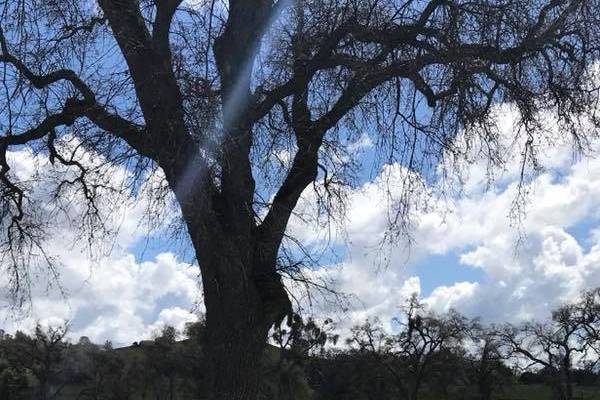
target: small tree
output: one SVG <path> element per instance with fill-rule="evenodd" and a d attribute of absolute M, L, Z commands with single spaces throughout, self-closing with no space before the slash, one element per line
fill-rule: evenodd
<path fill-rule="evenodd" d="M 310 363 L 310 358 L 322 356 L 328 343 L 334 345 L 339 337 L 333 333 L 332 319 L 326 319 L 320 324 L 311 318 L 306 321 L 298 314 L 293 314 L 285 325 L 281 324 L 275 328 L 272 334 L 272 339 L 278 348 L 278 355 L 271 357 L 272 352 L 265 353 L 265 388 L 271 399 L 307 399 L 312 398 L 312 391 L 305 376 L 305 370 Z"/>
<path fill-rule="evenodd" d="M 112 400 L 121 399 L 126 400 L 128 397 L 128 391 L 120 390 L 126 385 L 131 384 L 125 380 L 125 363 L 114 350 L 110 342 L 106 342 L 103 346 L 88 347 L 89 368 L 88 372 L 89 378 L 81 390 L 78 395 L 78 399 L 85 400 Z"/>
<path fill-rule="evenodd" d="M 513 376 L 511 369 L 505 363 L 505 357 L 502 353 L 501 348 L 501 343 L 495 334 L 494 328 L 489 329 L 477 325 L 471 333 L 471 341 L 470 346 L 476 350 L 467 355 L 466 359 L 468 363 L 468 372 L 470 377 L 470 381 L 476 385 L 479 393 L 480 400 L 492 400 L 492 394 L 511 384 Z"/>
<path fill-rule="evenodd" d="M 578 339 L 586 344 L 584 360 L 587 368 L 592 370 L 597 369 L 600 358 L 600 288 L 596 288 L 584 292 L 580 301 L 575 304 L 573 312 L 575 318 L 579 321 L 580 327 L 578 334 Z"/>
<path fill-rule="evenodd" d="M 369 352 L 389 374 L 404 399 L 411 400 L 417 400 L 424 383 L 428 379 L 437 356 L 446 352 L 452 352 L 456 347 L 460 347 L 469 330 L 469 321 L 454 311 L 441 315 L 437 315 L 424 309 L 417 296 L 413 295 L 402 308 L 404 314 L 395 321 L 401 327 L 397 334 L 386 334 L 379 325 L 368 323 L 353 329 L 353 334 L 348 343 L 361 352 Z"/>
<path fill-rule="evenodd" d="M 552 321 L 547 323 L 533 322 L 527 322 L 518 327 L 507 325 L 499 332 L 498 336 L 502 342 L 503 347 L 507 350 L 507 354 L 516 360 L 526 363 L 521 367 L 525 369 L 534 367 L 543 369 L 550 380 L 549 384 L 553 387 L 557 400 L 573 400 L 573 373 L 574 363 L 578 361 L 577 357 L 585 354 L 588 347 L 588 342 L 580 338 L 582 326 L 578 317 L 576 305 L 566 305 L 553 312 Z"/>
<path fill-rule="evenodd" d="M 181 353 L 177 347 L 177 340 L 178 332 L 173 326 L 164 326 L 160 334 L 154 340 L 155 345 L 143 349 L 147 358 L 148 366 L 147 374 L 153 374 L 155 378 L 154 384 L 156 397 L 163 392 L 166 396 L 159 396 L 168 400 L 175 400 L 177 389 L 177 380 L 181 367 Z M 160 384 L 166 380 L 166 385 Z"/>
<path fill-rule="evenodd" d="M 65 339 L 68 329 L 67 325 L 59 327 L 49 327 L 45 329 L 39 324 L 35 327 L 34 334 L 30 336 L 22 332 L 16 332 L 8 352 L 9 362 L 13 365 L 24 369 L 36 378 L 36 398 L 42 400 L 50 400 L 57 399 L 66 383 L 64 375 L 64 364 L 66 352 L 70 345 Z"/>

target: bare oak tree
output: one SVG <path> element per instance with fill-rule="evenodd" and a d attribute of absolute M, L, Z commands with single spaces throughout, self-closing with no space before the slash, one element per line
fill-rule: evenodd
<path fill-rule="evenodd" d="M 579 364 L 584 365 L 589 362 L 597 363 L 598 355 L 593 351 L 598 347 L 597 338 L 588 335 L 586 322 L 598 319 L 597 307 L 593 309 L 586 307 L 593 298 L 594 291 L 584 293 L 584 298 L 576 303 L 561 306 L 552 313 L 552 320 L 544 323 L 538 322 L 528 322 L 518 326 L 507 325 L 495 334 L 507 356 L 524 363 L 524 369 L 532 368 L 543 368 L 551 379 L 550 383 L 557 397 L 562 400 L 572 400 L 574 396 L 574 381 L 573 370 Z"/>
<path fill-rule="evenodd" d="M 375 137 L 383 161 L 396 162 L 411 172 L 430 176 L 442 157 L 465 158 L 470 150 L 482 152 L 493 165 L 504 161 L 498 134 L 489 118 L 494 106 L 507 101 L 519 109 L 521 128 L 514 137 L 525 136 L 521 150 L 524 167 L 535 165 L 538 138 L 544 134 L 542 120 L 551 113 L 579 150 L 595 132 L 597 92 L 589 81 L 598 55 L 600 7 L 597 0 L 205 0 L 105 0 L 91 1 L 1 0 L 0 5 L 0 61 L 2 65 L 0 163 L 1 260 L 16 294 L 27 286 L 27 268 L 40 259 L 53 263 L 43 244 L 48 224 L 39 214 L 29 190 L 11 164 L 10 152 L 27 147 L 70 172 L 59 178 L 51 200 L 69 208 L 60 198 L 77 195 L 87 206 L 80 226 L 93 234 L 102 224 L 102 214 L 96 205 L 103 192 L 115 183 L 109 177 L 101 178 L 106 165 L 123 165 L 136 178 L 114 189 L 135 191 L 149 170 L 162 169 L 167 189 L 174 194 L 200 267 L 207 315 L 207 351 L 212 367 L 215 399 L 256 399 L 260 357 L 270 328 L 290 312 L 291 305 L 280 275 L 280 256 L 288 222 L 301 195 L 312 183 L 320 191 L 323 208 L 338 204 L 338 184 L 351 182 L 353 153 L 349 145 L 363 131 Z M 408 205 L 403 199 L 391 210 L 390 232 L 402 226 Z M 90 153 L 102 155 L 102 163 L 89 167 L 83 158 Z M 409 199 L 416 180 L 407 178 L 404 199 Z M 466 138 L 467 149 L 456 145 L 457 135 Z"/>
<path fill-rule="evenodd" d="M 403 313 L 396 321 L 398 332 L 392 335 L 386 333 L 383 327 L 378 323 L 367 322 L 363 325 L 354 327 L 351 336 L 347 341 L 351 348 L 360 353 L 370 355 L 377 366 L 382 368 L 390 376 L 390 380 L 397 387 L 399 398 L 410 400 L 418 400 L 426 381 L 431 381 L 436 362 L 445 355 L 460 347 L 473 326 L 473 321 L 468 320 L 453 310 L 443 315 L 438 315 L 426 309 L 417 296 L 413 294 L 401 308 Z M 458 369 L 454 369 L 453 373 L 458 374 Z"/>

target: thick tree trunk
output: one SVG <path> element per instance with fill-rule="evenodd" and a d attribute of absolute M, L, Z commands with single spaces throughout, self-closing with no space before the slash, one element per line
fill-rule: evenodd
<path fill-rule="evenodd" d="M 207 317 L 208 325 L 208 330 L 206 348 L 210 369 L 210 388 L 209 398 L 216 400 L 254 400 L 258 398 L 260 390 L 262 366 L 261 362 L 268 331 L 261 327 L 254 326 L 242 316 L 237 317 L 220 315 L 209 311 L 212 316 Z"/>
<path fill-rule="evenodd" d="M 562 398 L 565 400 L 573 400 L 573 387 L 570 366 L 567 364 L 561 373 L 561 378 L 560 387 L 561 385 Z"/>
<path fill-rule="evenodd" d="M 206 188 L 213 188 L 212 176 L 196 162 L 196 156 L 185 143 L 159 159 L 179 203 L 200 265 L 206 310 L 206 340 L 204 350 L 208 363 L 209 398 L 215 400 L 256 400 L 259 395 L 263 354 L 270 328 L 291 311 L 291 305 L 280 277 L 275 268 L 277 254 L 283 233 L 267 234 L 257 228 L 253 207 L 255 186 L 250 159 L 253 123 L 248 117 L 248 110 L 252 103 L 251 84 L 252 68 L 259 44 L 267 24 L 274 11 L 272 0 L 230 0 L 229 5 L 228 20 L 224 30 L 214 43 L 214 54 L 221 83 L 223 129 L 219 157 L 219 188 L 207 193 Z M 194 179 L 188 177 L 190 169 Z M 184 157 L 172 157 L 177 153 Z"/>
<path fill-rule="evenodd" d="M 270 328 L 291 311 L 290 302 L 280 277 L 275 271 L 275 260 L 266 262 L 256 255 L 256 246 L 252 237 L 234 238 L 217 234 L 220 230 L 217 226 L 209 237 L 192 237 L 200 263 L 206 311 L 206 341 L 203 347 L 207 362 L 208 384 L 208 397 L 213 400 L 256 400 L 259 395 L 263 370 L 262 359 Z"/>
<path fill-rule="evenodd" d="M 270 328 L 292 310 L 289 299 L 275 265 L 280 238 L 264 238 L 258 232 L 253 211 L 254 190 L 255 186 L 249 156 L 252 143 L 252 125 L 244 116 L 252 100 L 250 84 L 252 67 L 263 31 L 272 11 L 273 0 L 231 1 L 226 29 L 214 44 L 214 53 L 222 85 L 223 99 L 223 136 L 220 180 L 221 186 L 220 194 L 214 199 L 211 219 L 216 222 L 210 227 L 204 218 L 203 226 L 196 236 L 192 235 L 201 268 L 206 311 L 207 335 L 206 351 L 211 369 L 212 392 L 210 398 L 214 400 L 256 400 L 259 395 L 263 369 L 262 360 Z"/>
<path fill-rule="evenodd" d="M 207 332 L 206 353 L 211 367 L 210 376 L 212 383 L 212 391 L 211 398 L 215 400 L 254 400 L 258 398 L 263 368 L 262 361 L 269 331 L 282 313 L 265 313 L 266 309 L 280 307 L 285 310 L 284 305 L 278 305 L 256 297 L 258 292 L 251 281 L 241 285 L 239 280 L 225 290 L 217 285 L 208 284 L 209 288 L 205 289 L 205 301 L 207 305 Z"/>

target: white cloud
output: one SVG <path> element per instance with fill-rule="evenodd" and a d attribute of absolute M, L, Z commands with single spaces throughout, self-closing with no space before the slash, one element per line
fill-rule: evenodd
<path fill-rule="evenodd" d="M 588 238 L 572 235 L 570 229 L 585 222 L 600 220 L 600 160 L 593 158 L 574 159 L 570 140 L 555 128 L 552 118 L 547 119 L 547 131 L 539 146 L 539 162 L 545 168 L 539 175 L 527 174 L 525 188 L 528 192 L 525 217 L 517 227 L 509 217 L 513 212 L 521 171 L 519 141 L 513 142 L 514 117 L 510 108 L 502 106 L 498 113 L 498 125 L 503 133 L 506 164 L 489 170 L 485 158 L 472 160 L 463 165 L 464 192 L 443 201 L 430 196 L 437 188 L 426 187 L 417 193 L 419 206 L 414 209 L 413 245 L 408 253 L 405 241 L 401 238 L 398 246 L 387 249 L 379 247 L 389 221 L 388 206 L 400 198 L 406 172 L 397 165 L 386 166 L 379 177 L 350 192 L 346 216 L 345 232 L 334 235 L 337 244 L 347 243 L 347 257 L 337 273 L 338 288 L 356 294 L 359 299 L 343 319 L 342 324 L 355 323 L 357 319 L 378 316 L 383 320 L 393 316 L 405 296 L 402 292 L 404 285 L 420 287 L 410 268 L 419 261 L 424 265 L 432 255 L 457 255 L 463 268 L 483 271 L 484 279 L 462 279 L 438 287 L 425 296 L 425 302 L 438 311 L 455 308 L 471 316 L 480 316 L 489 321 L 513 321 L 531 318 L 548 318 L 551 309 L 563 302 L 571 301 L 584 289 L 600 285 L 600 238 L 598 234 L 599 221 Z M 290 230 L 307 241 L 322 241 L 322 232 L 315 227 L 294 219 Z M 495 177 L 495 182 L 489 187 L 489 172 Z M 389 261 L 387 268 L 381 268 L 382 259 Z M 311 203 L 310 191 L 304 201 Z M 302 203 L 301 210 L 310 208 Z"/>
<path fill-rule="evenodd" d="M 66 261 L 62 264 L 60 281 L 67 294 L 66 298 L 61 296 L 54 289 L 47 291 L 40 285 L 34 289 L 31 309 L 28 316 L 11 315 L 10 309 L 1 309 L 0 320 L 4 322 L 4 330 L 11 331 L 16 329 L 31 330 L 37 321 L 45 325 L 59 325 L 66 321 L 70 321 L 72 338 L 87 336 L 94 341 L 100 343 L 111 339 L 116 345 L 128 344 L 141 339 L 148 338 L 167 324 L 183 330 L 185 323 L 197 319 L 192 310 L 200 299 L 196 266 L 178 262 L 172 254 L 165 253 L 157 256 L 154 261 L 144 262 L 137 262 L 132 255 L 114 256 L 101 260 L 98 264 L 71 262 L 66 254 L 62 254 Z"/>
<path fill-rule="evenodd" d="M 461 278 L 459 282 L 450 282 L 424 294 L 426 303 L 440 312 L 452 307 L 472 316 L 480 315 L 489 320 L 516 320 L 533 317 L 544 318 L 556 304 L 572 299 L 584 288 L 600 285 L 600 222 L 587 239 L 569 233 L 571 228 L 587 220 L 600 219 L 597 205 L 600 201 L 600 159 L 573 160 L 569 144 L 563 140 L 540 157 L 547 170 L 531 180 L 527 216 L 518 230 L 510 226 L 509 219 L 516 193 L 520 159 L 513 143 L 505 144 L 507 154 L 515 154 L 505 166 L 495 170 L 496 184 L 486 190 L 488 169 L 484 159 L 465 165 L 465 196 L 449 198 L 452 207 L 430 196 L 434 189 L 423 185 L 414 214 L 413 244 L 409 251 L 402 237 L 397 247 L 380 247 L 390 217 L 389 208 L 401 197 L 406 171 L 396 165 L 388 165 L 377 178 L 350 192 L 343 231 L 337 227 L 327 230 L 316 224 L 302 224 L 300 217 L 292 221 L 289 231 L 309 245 L 319 246 L 328 241 L 336 245 L 348 245 L 341 268 L 326 267 L 322 270 L 337 279 L 336 289 L 356 295 L 357 300 L 341 318 L 341 328 L 345 329 L 370 317 L 378 316 L 386 324 L 397 312 L 397 308 L 411 293 L 421 293 L 422 279 L 414 275 L 412 265 L 433 255 L 456 254 L 463 267 L 481 271 L 486 278 L 480 281 Z M 61 281 L 68 294 L 67 302 L 53 289 L 47 291 L 43 280 L 38 281 L 33 294 L 33 308 L 30 317 L 13 322 L 7 309 L 0 312 L 6 319 L 5 329 L 31 328 L 37 319 L 46 324 L 54 324 L 65 319 L 72 320 L 72 336 L 85 335 L 96 341 L 111 339 L 123 345 L 150 336 L 167 323 L 181 328 L 195 317 L 188 312 L 199 299 L 197 267 L 181 262 L 171 253 L 160 254 L 153 261 L 141 262 L 132 255 L 132 246 L 149 233 L 139 222 L 147 208 L 147 203 L 117 202 L 106 198 L 110 229 L 118 229 L 109 257 L 90 258 L 85 244 L 78 240 L 66 215 L 55 214 L 58 227 L 48 244 L 49 251 L 62 259 Z M 37 165 L 47 166 L 47 160 L 23 150 L 10 155 L 20 179 L 26 181 L 34 175 Z M 308 217 L 315 216 L 314 196 L 308 191 L 296 211 Z M 498 119 L 507 137 L 511 136 L 512 117 L 506 108 Z M 40 200 L 47 196 L 43 185 L 37 185 Z M 362 139 L 357 142 L 358 147 L 369 147 L 368 143 Z M 115 170 L 113 176 L 124 176 L 127 171 Z M 527 239 L 517 247 L 520 233 Z M 122 204 L 122 208 L 112 209 L 112 204 Z"/>
<path fill-rule="evenodd" d="M 181 262 L 171 253 L 161 253 L 154 260 L 141 262 L 130 253 L 137 242 L 159 232 L 140 223 L 148 209 L 148 199 L 142 196 L 137 199 L 123 195 L 115 197 L 102 193 L 98 203 L 107 229 L 114 233 L 110 240 L 95 242 L 91 253 L 85 237 L 79 237 L 79 232 L 74 227 L 84 210 L 80 202 L 75 201 L 68 206 L 68 213 L 60 211 L 47 195 L 54 174 L 69 173 L 61 169 L 52 167 L 44 156 L 34 155 L 29 149 L 9 153 L 9 158 L 18 179 L 31 187 L 31 198 L 42 217 L 51 218 L 52 225 L 44 247 L 49 255 L 59 260 L 59 285 L 48 286 L 48 276 L 42 268 L 38 278 L 32 274 L 31 307 L 26 315 L 15 313 L 8 307 L 0 308 L 0 320 L 4 329 L 11 332 L 17 329 L 31 330 L 37 322 L 47 326 L 70 322 L 72 339 L 84 335 L 99 343 L 111 339 L 117 346 L 150 337 L 165 324 L 171 324 L 180 329 L 195 318 L 191 311 L 200 299 L 198 270 L 197 266 Z M 127 171 L 119 167 L 109 167 L 108 174 L 116 185 L 127 176 Z M 141 189 L 158 183 L 160 176 L 151 176 Z M 88 163 L 101 162 L 89 158 Z"/>
<path fill-rule="evenodd" d="M 431 294 L 426 298 L 425 303 L 431 308 L 440 312 L 447 312 L 452 308 L 459 310 L 462 310 L 469 305 L 468 303 L 472 301 L 479 293 L 480 285 L 476 282 L 458 282 L 451 286 L 442 286 L 435 288 Z"/>

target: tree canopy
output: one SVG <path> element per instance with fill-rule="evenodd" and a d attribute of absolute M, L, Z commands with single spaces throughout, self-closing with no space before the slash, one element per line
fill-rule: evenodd
<path fill-rule="evenodd" d="M 358 162 L 350 145 L 365 132 L 376 140 L 380 163 L 396 162 L 407 171 L 402 198 L 393 206 L 389 232 L 404 228 L 414 189 L 426 179 L 445 174 L 443 161 L 462 161 L 477 152 L 496 166 L 506 158 L 493 118 L 495 106 L 508 103 L 517 109 L 520 123 L 513 139 L 521 144 L 523 168 L 536 167 L 536 152 L 549 114 L 578 150 L 585 150 L 597 131 L 597 61 L 599 49 L 600 5 L 597 0 L 367 0 L 235 0 L 225 1 L 137 0 L 59 1 L 18 0 L 0 2 L 0 62 L 2 66 L 0 164 L 1 263 L 8 271 L 14 295 L 26 292 L 29 268 L 40 261 L 52 266 L 54 261 L 44 248 L 44 238 L 55 219 L 44 216 L 47 202 L 68 215 L 76 208 L 81 211 L 77 223 L 90 238 L 103 237 L 104 217 L 97 203 L 116 193 L 137 193 L 149 175 L 159 176 L 150 196 L 156 201 L 175 201 L 200 265 L 215 371 L 222 376 L 217 398 L 251 398 L 256 388 L 251 360 L 259 359 L 250 351 L 240 360 L 240 349 L 261 350 L 270 327 L 292 311 L 281 277 L 282 249 L 290 216 L 306 188 L 315 183 L 322 212 L 342 204 L 344 186 L 351 183 Z M 59 167 L 45 199 L 35 199 L 12 166 L 11 152 L 26 147 Z M 123 166 L 127 174 L 117 180 L 110 167 Z M 233 372 L 231 364 L 248 373 Z"/>

